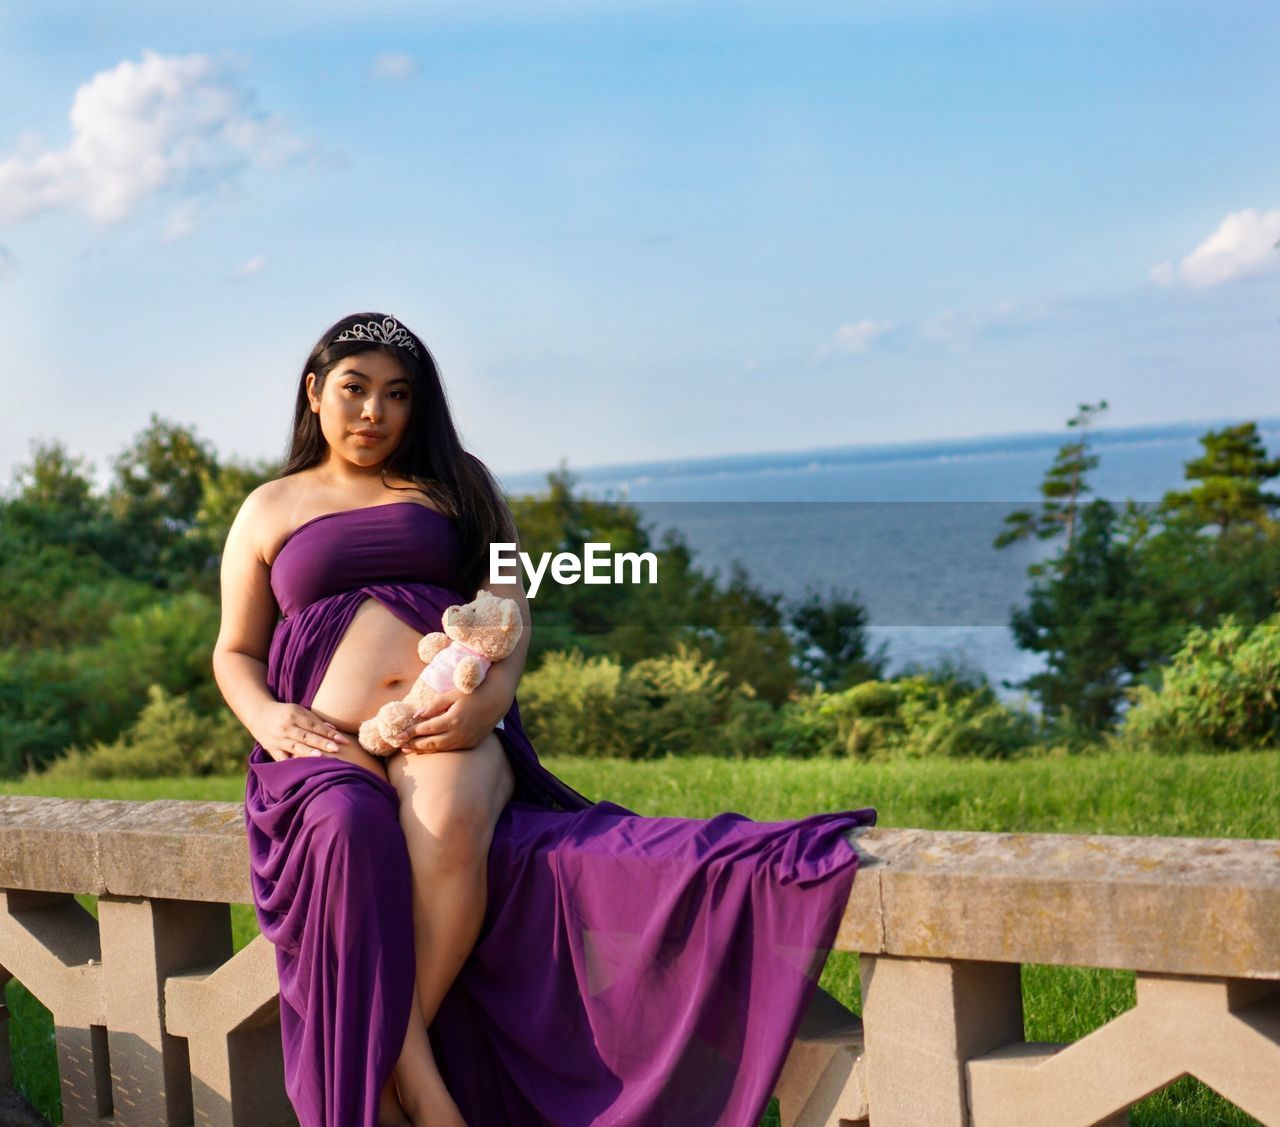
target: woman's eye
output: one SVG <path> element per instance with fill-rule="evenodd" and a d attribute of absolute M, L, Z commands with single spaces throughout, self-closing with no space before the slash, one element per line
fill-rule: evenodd
<path fill-rule="evenodd" d="M 345 383 L 341 386 L 344 392 L 350 392 L 353 394 L 364 394 L 365 389 L 358 383 Z M 399 400 L 407 400 L 408 396 L 408 392 L 398 391 L 388 393 Z"/>

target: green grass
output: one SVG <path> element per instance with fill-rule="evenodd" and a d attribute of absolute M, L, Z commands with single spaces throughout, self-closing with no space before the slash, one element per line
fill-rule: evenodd
<path fill-rule="evenodd" d="M 672 759 L 642 763 L 546 759 L 548 768 L 591 798 L 607 798 L 645 814 L 706 817 L 722 810 L 737 810 L 759 820 L 792 818 L 819 811 L 876 806 L 879 826 L 961 830 L 1126 834 L 1213 837 L 1280 837 L 1280 751 L 1175 757 L 1148 755 L 1100 756 L 998 762 L 931 759 L 874 764 L 835 760 L 774 760 Z"/>
<path fill-rule="evenodd" d="M 760 820 L 792 818 L 819 811 L 876 806 L 879 826 L 998 831 L 1096 833 L 1213 837 L 1280 837 L 1280 751 L 1173 757 L 1139 754 L 1031 759 L 1007 762 L 931 759 L 869 764 L 845 760 L 727 760 L 700 756 L 640 762 L 546 757 L 545 766 L 591 798 L 608 799 L 644 814 L 707 817 L 724 810 L 736 810 Z M 244 777 L 44 782 L 38 777 L 0 782 L 0 793 L 146 800 L 155 798 L 242 801 Z"/>
<path fill-rule="evenodd" d="M 18 780 L 0 781 L 0 795 L 37 795 L 72 798 L 124 799 L 142 801 L 157 799 L 178 799 L 208 801 L 243 801 L 244 781 L 242 776 L 201 778 L 96 780 L 45 779 L 38 775 Z"/>
<path fill-rule="evenodd" d="M 924 760 L 869 764 L 841 760 L 799 761 L 686 758 L 641 763 L 547 758 L 546 766 L 589 797 L 613 801 L 644 814 L 704 817 L 729 809 L 760 820 L 781 820 L 824 811 L 876 806 L 879 826 L 1008 831 L 1222 837 L 1280 838 L 1280 751 L 1174 757 L 1141 754 L 1030 759 L 1010 762 Z M 1021 969 L 1027 1039 L 1072 1042 L 1134 1005 L 1134 976 L 1131 972 L 1028 964 Z M 49 1014 L 18 983 L 10 983 L 15 1076 L 30 1100 L 53 1119 L 59 1112 Z M 0 784 L 0 793 L 145 800 L 160 798 L 242 801 L 243 777 L 43 784 L 38 778 Z M 1131 1122 L 1137 1127 L 1248 1125 L 1256 1122 L 1192 1077 L 1184 1077 L 1134 1106 Z M 856 955 L 835 952 L 826 965 L 821 984 L 860 1014 L 861 1004 Z M 232 906 L 236 948 L 258 933 L 250 906 Z M 778 1122 L 772 1108 L 763 1125 Z"/>

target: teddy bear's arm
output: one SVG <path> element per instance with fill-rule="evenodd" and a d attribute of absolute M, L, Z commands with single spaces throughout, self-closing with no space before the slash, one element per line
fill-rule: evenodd
<path fill-rule="evenodd" d="M 445 649 L 452 643 L 448 635 L 442 632 L 432 632 L 424 636 L 418 643 L 418 653 L 420 660 L 426 663 L 430 663 L 434 657 Z"/>
<path fill-rule="evenodd" d="M 477 657 L 466 657 L 458 662 L 453 673 L 453 681 L 456 687 L 463 692 L 468 693 L 474 692 L 484 679 L 485 673 L 485 667 Z"/>
<path fill-rule="evenodd" d="M 396 745 L 388 740 L 384 731 L 383 718 L 385 706 L 378 715 L 363 722 L 360 726 L 358 733 L 358 742 L 365 751 L 375 756 L 386 757 L 396 750 Z"/>

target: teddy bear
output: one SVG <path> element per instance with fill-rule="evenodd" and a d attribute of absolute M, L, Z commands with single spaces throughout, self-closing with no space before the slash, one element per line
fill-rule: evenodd
<path fill-rule="evenodd" d="M 415 715 L 440 693 L 455 688 L 470 694 L 481 684 L 491 664 L 508 656 L 514 651 L 523 633 L 523 622 L 517 601 L 482 590 L 469 604 L 446 607 L 441 620 L 443 631 L 424 635 L 418 645 L 418 656 L 426 665 L 404 698 L 383 705 L 374 717 L 362 723 L 358 731 L 358 742 L 366 751 L 379 756 L 389 756 L 411 738 L 405 730 L 411 723 Z"/>

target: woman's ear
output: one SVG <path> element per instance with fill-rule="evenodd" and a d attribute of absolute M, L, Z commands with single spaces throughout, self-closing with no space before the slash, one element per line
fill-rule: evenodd
<path fill-rule="evenodd" d="M 313 413 L 318 412 L 319 408 L 319 398 L 314 392 L 314 387 L 317 379 L 315 372 L 308 372 L 306 378 L 306 393 Z"/>

